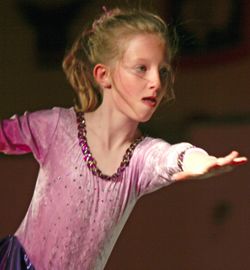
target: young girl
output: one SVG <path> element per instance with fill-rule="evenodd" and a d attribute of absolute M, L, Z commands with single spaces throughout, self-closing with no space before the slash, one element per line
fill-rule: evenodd
<path fill-rule="evenodd" d="M 194 178 L 203 178 L 230 170 L 235 165 L 245 163 L 246 159 L 234 151 L 226 157 L 218 158 L 209 155 L 203 150 L 187 143 L 171 145 L 162 140 L 144 136 L 138 128 L 138 124 L 149 120 L 156 109 L 163 100 L 168 101 L 173 98 L 172 86 L 173 78 L 171 67 L 174 51 L 167 26 L 157 15 L 142 10 L 126 10 L 115 9 L 109 11 L 105 9 L 103 15 L 94 21 L 91 27 L 85 29 L 63 61 L 63 67 L 68 79 L 79 97 L 78 107 L 74 108 L 56 108 L 17 116 L 1 122 L 0 139 L 0 150 L 7 154 L 21 154 L 32 152 L 40 166 L 39 174 L 31 203 L 24 219 L 14 236 L 9 236 L 0 242 L 0 269 L 30 269 L 45 270 L 52 269 L 83 270 L 103 269 L 115 243 L 128 217 L 139 197 L 179 180 Z"/>

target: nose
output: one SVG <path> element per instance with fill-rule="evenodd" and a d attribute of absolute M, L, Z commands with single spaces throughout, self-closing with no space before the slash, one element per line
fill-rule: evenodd
<path fill-rule="evenodd" d="M 162 85 L 161 84 L 161 78 L 159 72 L 160 71 L 154 71 L 156 72 L 152 72 L 152 74 L 150 76 L 149 81 L 149 85 L 150 89 L 158 91 L 160 90 Z"/>

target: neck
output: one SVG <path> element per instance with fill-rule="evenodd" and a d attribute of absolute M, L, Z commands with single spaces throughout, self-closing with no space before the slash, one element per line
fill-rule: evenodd
<path fill-rule="evenodd" d="M 105 106 L 100 105 L 94 112 L 85 113 L 86 125 L 87 130 L 87 134 L 90 134 L 96 137 L 103 144 L 105 148 L 110 149 L 116 148 L 128 143 L 132 142 L 141 135 L 140 131 L 138 129 L 138 123 L 130 119 L 116 110 L 114 110 Z"/>

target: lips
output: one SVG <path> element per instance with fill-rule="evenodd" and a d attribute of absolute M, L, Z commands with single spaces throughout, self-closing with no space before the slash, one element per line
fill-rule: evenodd
<path fill-rule="evenodd" d="M 157 105 L 157 101 L 156 97 L 150 96 L 151 97 L 146 97 L 142 98 L 143 103 L 150 107 L 155 107 Z"/>

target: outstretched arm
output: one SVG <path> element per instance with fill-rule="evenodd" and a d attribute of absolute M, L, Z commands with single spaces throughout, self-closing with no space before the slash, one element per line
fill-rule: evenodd
<path fill-rule="evenodd" d="M 173 175 L 173 179 L 178 180 L 196 179 L 202 178 L 206 178 L 220 174 L 230 171 L 235 167 L 244 164 L 248 161 L 246 157 L 241 157 L 237 151 L 233 151 L 228 155 L 224 157 L 219 157 L 219 158 L 212 156 L 206 154 L 201 152 L 196 152 L 194 151 L 184 156 L 182 164 L 182 172 L 177 173 Z"/>
<path fill-rule="evenodd" d="M 23 154 L 27 153 L 32 152 L 36 159 L 40 161 L 45 157 L 51 143 L 54 132 L 55 134 L 56 127 L 58 122 L 60 109 L 58 108 L 54 108 L 50 110 L 45 110 L 31 113 L 27 112 L 20 117 L 16 115 L 9 119 L 4 120 L 0 121 L 0 152 L 7 154 Z"/>

